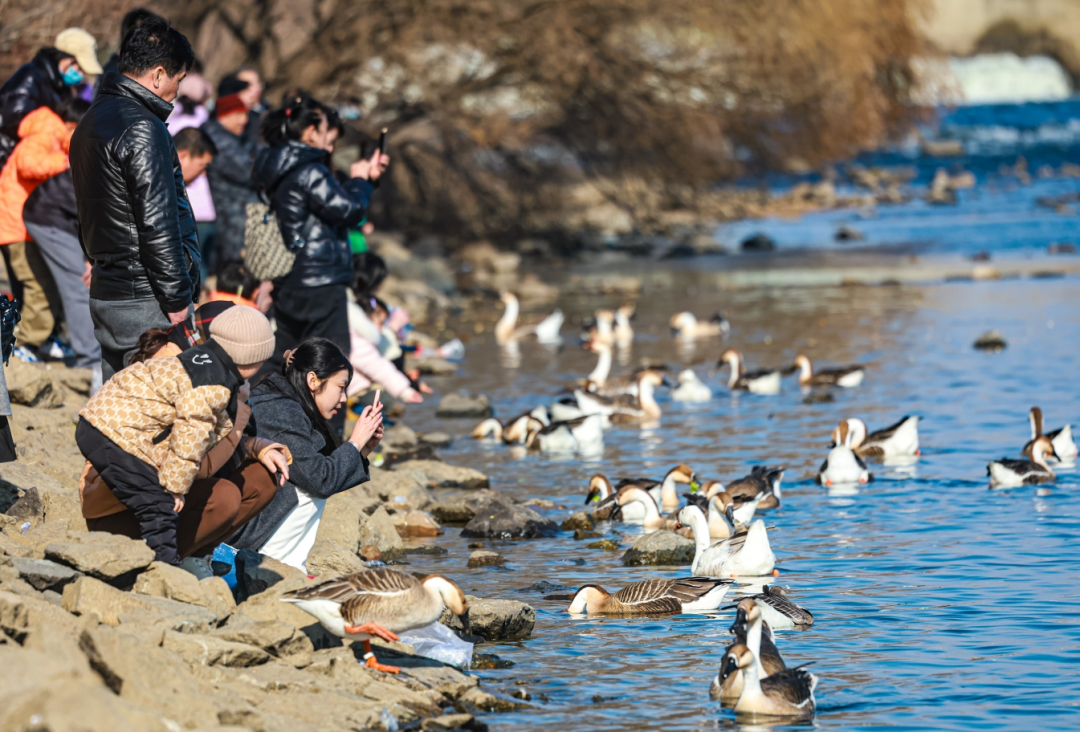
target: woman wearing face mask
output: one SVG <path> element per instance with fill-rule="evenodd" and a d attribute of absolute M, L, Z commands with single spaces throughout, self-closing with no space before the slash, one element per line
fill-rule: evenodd
<path fill-rule="evenodd" d="M 328 422 L 346 407 L 346 390 L 354 373 L 349 361 L 336 345 L 323 338 L 312 338 L 286 354 L 286 362 L 279 373 L 273 373 L 250 392 L 251 422 L 257 436 L 288 447 L 292 456 L 288 480 L 269 505 L 227 542 L 238 549 L 249 548 L 302 570 L 314 542 L 327 498 L 369 480 L 368 456 L 383 436 L 381 402 L 365 408 L 347 441 L 342 442 Z"/>
<path fill-rule="evenodd" d="M 30 62 L 19 68 L 0 89 L 0 168 L 5 164 L 9 155 L 19 140 L 19 127 L 24 118 L 31 112 L 43 106 L 57 112 L 62 101 L 73 96 L 72 87 L 83 81 L 84 73 L 74 55 L 51 47 L 41 48 Z"/>
<path fill-rule="evenodd" d="M 349 228 L 357 226 L 365 218 L 374 184 L 389 164 L 389 157 L 376 151 L 370 159 L 358 161 L 350 169 L 351 178 L 343 184 L 336 180 L 326 162 L 330 125 L 322 104 L 313 99 L 297 97 L 284 107 L 265 116 L 262 129 L 263 136 L 270 147 L 259 154 L 254 167 L 254 181 L 267 194 L 278 219 L 285 245 L 297 254 L 292 272 L 273 284 L 278 343 L 273 368 L 280 366 L 284 352 L 313 337 L 325 337 L 347 353 L 350 345 L 346 291 L 352 279 L 352 256 L 347 236 Z M 333 423 L 343 425 L 343 413 Z"/>

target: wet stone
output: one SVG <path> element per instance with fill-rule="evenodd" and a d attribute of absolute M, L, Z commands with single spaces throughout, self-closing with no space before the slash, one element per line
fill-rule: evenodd
<path fill-rule="evenodd" d="M 573 536 L 574 540 L 597 539 L 601 537 L 600 533 L 595 531 L 579 529 L 575 531 Z"/>
<path fill-rule="evenodd" d="M 604 539 L 599 541 L 593 542 L 586 545 L 586 548 L 593 549 L 599 549 L 610 552 L 617 551 L 619 547 L 618 543 L 609 539 Z"/>
<path fill-rule="evenodd" d="M 984 333 L 978 337 L 974 344 L 974 349 L 992 352 L 999 352 L 1003 350 L 1007 347 L 1007 342 L 1003 335 L 997 330 L 992 330 Z"/>
<path fill-rule="evenodd" d="M 503 567 L 506 563 L 506 559 L 501 555 L 496 552 L 484 550 L 477 550 L 472 553 L 467 563 L 467 568 L 492 567 Z"/>
<path fill-rule="evenodd" d="M 595 527 L 589 512 L 582 511 L 574 514 L 563 521 L 560 527 L 564 530 L 590 530 Z"/>
<path fill-rule="evenodd" d="M 664 566 L 687 565 L 692 563 L 695 550 L 694 542 L 671 531 L 657 531 L 645 535 L 636 540 L 624 556 L 624 565 L 629 566 L 650 566 L 655 565 Z"/>

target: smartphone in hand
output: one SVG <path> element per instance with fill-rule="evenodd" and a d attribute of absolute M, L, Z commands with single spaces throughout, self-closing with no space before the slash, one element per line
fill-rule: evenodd
<path fill-rule="evenodd" d="M 376 389 L 375 396 L 373 401 L 372 406 L 373 411 L 379 409 L 381 404 L 380 405 L 381 393 L 381 389 Z"/>
<path fill-rule="evenodd" d="M 382 128 L 381 133 L 379 139 L 379 148 L 380 154 L 385 155 L 387 150 L 387 138 L 388 128 Z"/>

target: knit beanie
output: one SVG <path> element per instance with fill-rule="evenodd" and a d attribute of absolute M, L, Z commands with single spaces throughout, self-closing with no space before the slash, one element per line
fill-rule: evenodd
<path fill-rule="evenodd" d="M 237 366 L 253 365 L 269 359 L 273 353 L 275 344 L 275 336 L 268 320 L 259 310 L 246 306 L 235 306 L 229 308 L 213 319 L 209 326 L 210 336 L 230 357 Z"/>
<path fill-rule="evenodd" d="M 218 98 L 216 102 L 215 111 L 215 115 L 219 118 L 235 112 L 246 112 L 248 109 L 238 94 L 234 94 Z"/>

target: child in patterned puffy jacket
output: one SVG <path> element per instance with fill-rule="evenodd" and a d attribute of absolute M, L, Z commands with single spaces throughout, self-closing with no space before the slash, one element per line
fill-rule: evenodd
<path fill-rule="evenodd" d="M 210 339 L 178 355 L 132 364 L 111 378 L 81 411 L 75 438 L 83 454 L 115 495 L 137 518 L 143 540 L 155 551 L 157 560 L 175 565 L 181 564 L 177 544 L 178 517 L 204 456 L 216 443 L 230 435 L 237 412 L 239 391 L 273 353 L 275 338 L 268 319 L 252 307 L 230 307 L 209 324 Z M 270 450 L 259 457 L 269 471 L 288 475 L 287 457 L 282 451 Z"/>

